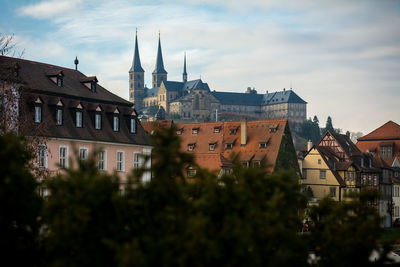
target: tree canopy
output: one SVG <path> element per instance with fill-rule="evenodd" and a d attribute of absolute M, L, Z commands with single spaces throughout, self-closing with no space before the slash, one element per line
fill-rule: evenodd
<path fill-rule="evenodd" d="M 158 130 L 151 136 L 154 147 L 153 154 L 152 181 L 144 183 L 138 183 L 142 174 L 148 170 L 144 167 L 133 172 L 121 192 L 121 184 L 116 174 L 110 175 L 97 169 L 95 153 L 87 160 L 70 164 L 70 168 L 47 181 L 50 196 L 44 201 L 36 195 L 37 185 L 29 169 L 29 161 L 32 155 L 24 150 L 24 143 L 14 135 L 0 136 L 0 158 L 7 164 L 0 167 L 1 177 L 0 197 L 1 213 L 1 251 L 15 257 L 15 262 L 26 265 L 49 266 L 199 266 L 211 265 L 234 266 L 319 266 L 373 264 L 368 259 L 372 250 L 380 251 L 376 240 L 380 233 L 379 217 L 375 209 L 366 204 L 376 196 L 361 194 L 348 202 L 340 203 L 328 199 L 321 201 L 319 205 L 310 209 L 310 217 L 316 224 L 309 235 L 301 234 L 303 214 L 307 203 L 307 194 L 301 193 L 296 174 L 287 171 L 269 174 L 262 168 L 243 168 L 239 161 L 235 161 L 232 172 L 223 176 L 205 169 L 198 169 L 195 178 L 185 178 L 185 169 L 196 166 L 192 156 L 179 150 L 180 141 L 175 128 Z M 308 261 L 310 253 L 317 255 L 320 259 L 314 263 Z"/>

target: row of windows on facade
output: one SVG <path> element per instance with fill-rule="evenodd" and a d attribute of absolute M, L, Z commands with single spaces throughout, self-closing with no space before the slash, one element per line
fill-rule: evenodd
<path fill-rule="evenodd" d="M 41 145 L 38 149 L 38 154 L 37 159 L 39 168 L 48 168 L 48 151 L 47 146 Z M 59 146 L 59 159 L 58 163 L 60 169 L 68 168 L 68 158 L 69 160 L 68 151 L 68 146 Z M 120 172 L 125 172 L 125 151 L 116 151 L 116 170 Z M 99 170 L 106 171 L 107 169 L 107 150 L 102 150 L 98 152 L 97 158 Z M 141 153 L 137 152 L 134 152 L 133 157 L 133 168 L 138 168 L 142 166 L 142 160 Z M 89 152 L 88 148 L 79 148 L 79 160 L 88 160 Z"/>
<path fill-rule="evenodd" d="M 76 110 L 75 113 L 75 126 L 79 128 L 83 128 L 83 111 L 81 110 Z M 36 104 L 35 109 L 35 116 L 34 120 L 37 124 L 42 122 L 42 106 Z M 102 129 L 102 114 L 98 113 L 95 113 L 94 122 L 95 129 L 100 130 Z M 63 109 L 57 107 L 55 117 L 56 115 L 56 125 L 63 125 Z M 113 131 L 119 131 L 120 129 L 120 119 L 118 114 L 114 114 L 113 117 Z M 131 119 L 130 117 L 130 123 L 129 128 L 131 133 L 136 133 L 136 119 L 132 117 Z"/>

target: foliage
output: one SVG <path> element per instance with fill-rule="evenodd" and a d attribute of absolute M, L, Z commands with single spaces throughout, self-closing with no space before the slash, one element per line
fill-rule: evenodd
<path fill-rule="evenodd" d="M 34 178 L 29 170 L 29 163 L 33 155 L 25 149 L 26 142 L 24 138 L 15 136 L 14 134 L 7 133 L 0 136 L 0 236 L 0 254 L 3 263 L 12 262 L 12 266 L 35 266 L 38 262 L 39 250 L 38 235 L 40 224 L 39 216 L 41 208 L 42 201 L 36 193 L 37 185 Z"/>
<path fill-rule="evenodd" d="M 381 234 L 382 230 L 379 225 L 380 221 L 379 215 L 376 209 L 368 204 L 373 202 L 378 196 L 377 191 L 366 190 L 359 194 L 350 194 L 350 201 L 336 202 L 329 198 L 326 198 L 320 201 L 318 206 L 312 206 L 310 213 L 310 217 L 315 223 L 311 237 L 311 247 L 319 259 L 318 266 L 368 266 L 373 264 L 368 260 L 373 250 L 380 251 L 380 262 L 386 261 L 387 247 L 383 246 L 383 252 L 378 244 L 378 240 Z"/>
<path fill-rule="evenodd" d="M 325 132 L 329 131 L 333 133 L 335 133 L 336 132 L 333 126 L 331 117 L 329 115 L 327 118 L 326 124 L 324 129 L 324 133 L 327 133 Z"/>
<path fill-rule="evenodd" d="M 134 172 L 129 179 L 125 194 L 119 193 L 119 181 L 116 174 L 110 175 L 97 170 L 95 153 L 87 161 L 80 161 L 47 182 L 51 194 L 40 212 L 41 201 L 35 193 L 36 185 L 27 165 L 31 156 L 24 148 L 24 142 L 12 135 L 0 136 L 0 156 L 5 165 L 0 165 L 1 177 L 0 197 L 1 205 L 1 253 L 6 253 L 2 259 L 12 258 L 16 266 L 40 265 L 47 266 L 198 266 L 212 265 L 231 266 L 307 266 L 310 249 L 319 259 L 315 264 L 319 266 L 366 266 L 370 264 L 369 259 L 372 250 L 380 250 L 377 242 L 381 233 L 377 211 L 367 203 L 376 197 L 373 192 L 367 191 L 349 201 L 338 203 L 328 199 L 322 200 L 318 206 L 311 207 L 310 216 L 315 223 L 309 235 L 302 235 L 298 232 L 301 227 L 301 217 L 298 212 L 306 207 L 306 194 L 301 194 L 296 174 L 289 172 L 280 172 L 268 175 L 263 168 L 244 168 L 236 159 L 231 173 L 221 176 L 203 169 L 197 169 L 196 177 L 189 179 L 185 178 L 185 171 L 189 166 L 196 167 L 193 156 L 180 151 L 180 141 L 175 128 L 156 130 L 152 136 L 154 148 L 153 152 L 152 181 L 138 184 L 143 173 L 149 170 L 144 167 Z M 381 255 L 387 254 L 384 245 Z M 43 260 L 39 263 L 38 256 Z"/>
<path fill-rule="evenodd" d="M 78 161 L 78 168 L 72 167 L 48 182 L 48 189 L 52 192 L 44 207 L 43 215 L 47 230 L 45 234 L 46 261 L 49 266 L 111 266 L 116 265 L 110 243 L 121 242 L 124 235 L 124 226 L 122 222 L 121 198 L 118 193 L 118 180 L 116 175 L 108 175 L 99 171 L 93 154 L 88 161 Z"/>
<path fill-rule="evenodd" d="M 321 137 L 320 129 L 319 125 L 319 121 L 317 117 L 318 116 L 314 116 L 313 120 L 310 118 L 302 123 L 300 130 L 300 135 L 304 138 L 308 140 L 311 140 L 313 144 L 316 144 L 319 140 Z"/>

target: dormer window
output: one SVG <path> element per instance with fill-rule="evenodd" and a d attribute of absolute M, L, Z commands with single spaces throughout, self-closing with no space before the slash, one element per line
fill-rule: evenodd
<path fill-rule="evenodd" d="M 131 117 L 130 120 L 130 133 L 136 133 L 136 119 L 133 117 Z"/>
<path fill-rule="evenodd" d="M 236 135 L 238 129 L 236 128 L 230 130 L 230 135 Z"/>
<path fill-rule="evenodd" d="M 35 123 L 40 123 L 42 120 L 42 106 L 37 104 L 35 106 L 35 117 L 34 119 Z"/>
<path fill-rule="evenodd" d="M 220 131 L 220 127 L 214 127 L 214 133 L 219 133 Z"/>
<path fill-rule="evenodd" d="M 78 110 L 76 110 L 76 127 L 81 128 L 82 128 L 83 116 L 82 110 L 80 109 Z"/>
<path fill-rule="evenodd" d="M 260 142 L 259 144 L 259 148 L 266 148 L 267 144 L 267 142 Z"/>
<path fill-rule="evenodd" d="M 192 144 L 188 144 L 188 151 L 193 151 L 195 146 L 195 145 L 193 142 Z"/>
<path fill-rule="evenodd" d="M 100 112 L 96 112 L 95 115 L 95 129 L 100 130 L 102 126 L 102 116 Z"/>
<path fill-rule="evenodd" d="M 214 151 L 216 146 L 216 143 L 210 143 L 209 146 L 209 151 Z"/>
<path fill-rule="evenodd" d="M 43 104 L 40 98 L 39 97 L 35 100 L 34 107 L 35 112 L 34 117 L 34 122 L 37 123 L 41 123 L 42 121 L 42 104 Z"/>
<path fill-rule="evenodd" d="M 113 116 L 113 131 L 119 131 L 119 116 L 115 114 Z"/>
<path fill-rule="evenodd" d="M 80 79 L 80 82 L 94 93 L 96 93 L 96 89 L 98 81 L 95 75 L 90 77 L 85 77 Z"/>
<path fill-rule="evenodd" d="M 63 84 L 63 80 L 62 76 L 58 76 L 57 79 L 57 85 L 58 87 L 62 87 Z"/>
<path fill-rule="evenodd" d="M 176 133 L 177 135 L 181 135 L 183 132 L 183 128 L 181 128 L 177 130 Z"/>
<path fill-rule="evenodd" d="M 195 128 L 192 128 L 192 134 L 197 134 L 199 130 L 199 127 Z"/>
<path fill-rule="evenodd" d="M 46 76 L 59 87 L 62 87 L 63 85 L 63 75 L 64 77 L 63 71 L 59 70 L 51 70 L 46 73 Z"/>
<path fill-rule="evenodd" d="M 63 123 L 63 109 L 61 107 L 57 107 L 56 112 L 56 125 L 62 125 Z"/>
<path fill-rule="evenodd" d="M 94 82 L 92 82 L 91 85 L 91 90 L 94 94 L 96 91 L 96 85 L 98 85 Z"/>
<path fill-rule="evenodd" d="M 277 131 L 278 127 L 278 125 L 271 125 L 269 128 L 269 132 L 271 133 L 275 133 Z"/>
<path fill-rule="evenodd" d="M 233 144 L 231 143 L 227 143 L 226 145 L 226 149 L 229 150 L 231 150 L 233 146 Z"/>

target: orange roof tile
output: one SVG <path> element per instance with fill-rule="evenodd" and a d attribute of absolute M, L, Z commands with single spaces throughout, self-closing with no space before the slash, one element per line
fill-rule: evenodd
<path fill-rule="evenodd" d="M 241 145 L 241 121 L 229 122 L 188 123 L 180 123 L 176 124 L 177 128 L 182 130 L 180 136 L 182 141 L 181 146 L 181 151 L 187 151 L 195 154 L 197 164 L 201 167 L 205 167 L 211 169 L 220 169 L 222 165 L 227 165 L 230 161 L 232 154 L 240 154 L 240 160 L 245 161 L 254 160 L 259 161 L 265 158 L 267 166 L 274 168 L 287 121 L 286 119 L 279 120 L 267 120 L 251 121 L 247 122 L 247 138 L 246 145 Z M 144 122 L 142 125 L 149 133 L 156 124 Z M 188 151 L 188 144 L 195 144 L 193 151 Z M 224 147 L 227 143 L 232 145 L 231 150 Z M 260 147 L 260 142 L 267 142 L 265 147 Z M 210 151 L 210 144 L 215 144 L 214 150 Z M 219 128 L 220 132 L 215 132 L 213 128 Z M 198 129 L 197 133 L 193 133 L 191 129 Z M 232 133 L 232 129 L 237 131 Z"/>

